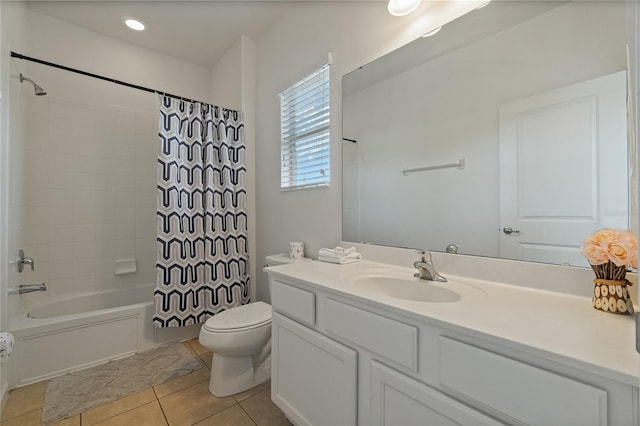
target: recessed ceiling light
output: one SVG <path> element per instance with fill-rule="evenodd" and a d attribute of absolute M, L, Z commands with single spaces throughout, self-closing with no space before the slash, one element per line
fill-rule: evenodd
<path fill-rule="evenodd" d="M 439 32 L 442 28 L 442 26 L 440 26 L 428 32 L 421 36 L 423 37 L 427 37 L 432 36 Z"/>
<path fill-rule="evenodd" d="M 420 0 L 389 0 L 388 5 L 388 10 L 391 15 L 396 16 L 403 16 L 409 14 L 415 10 L 420 4 Z"/>
<path fill-rule="evenodd" d="M 127 18 L 123 18 L 124 23 L 130 28 L 137 31 L 143 31 L 145 28 L 145 24 L 141 21 L 137 19 L 129 17 L 125 17 Z"/>

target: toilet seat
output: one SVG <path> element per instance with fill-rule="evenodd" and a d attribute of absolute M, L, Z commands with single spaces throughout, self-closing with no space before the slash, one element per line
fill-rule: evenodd
<path fill-rule="evenodd" d="M 272 315 L 271 306 L 263 302 L 256 302 L 236 307 L 220 313 L 208 319 L 203 326 L 203 329 L 209 332 L 224 333 L 235 332 L 249 330 L 270 324 Z"/>

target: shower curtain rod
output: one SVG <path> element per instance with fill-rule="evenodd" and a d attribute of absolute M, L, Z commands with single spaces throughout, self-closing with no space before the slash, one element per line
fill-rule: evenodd
<path fill-rule="evenodd" d="M 129 83 L 119 80 L 88 72 L 50 62 L 20 54 L 12 51 L 10 55 L 11 57 L 25 60 L 75 73 L 106 81 L 128 87 L 148 92 L 172 97 L 190 102 L 197 102 L 207 104 L 208 103 L 176 95 L 162 91 L 149 88 Z"/>

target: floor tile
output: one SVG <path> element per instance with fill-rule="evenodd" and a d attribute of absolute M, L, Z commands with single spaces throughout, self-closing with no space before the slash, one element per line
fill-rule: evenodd
<path fill-rule="evenodd" d="M 202 421 L 195 424 L 194 426 L 255 426 L 255 424 L 245 411 L 237 404 L 217 414 L 207 418 Z"/>
<path fill-rule="evenodd" d="M 200 354 L 199 356 L 203 363 L 211 370 L 212 366 L 212 358 L 213 354 L 212 352 L 208 352 L 206 353 Z"/>
<path fill-rule="evenodd" d="M 189 341 L 184 341 L 180 343 L 182 343 L 194 356 L 199 356 L 195 349 L 187 342 Z"/>
<path fill-rule="evenodd" d="M 81 414 L 82 425 L 86 426 L 95 424 L 109 418 L 143 405 L 156 400 L 156 396 L 151 387 L 142 391 L 122 398 L 117 400 L 91 409 Z"/>
<path fill-rule="evenodd" d="M 201 368 L 188 374 L 179 377 L 158 385 L 154 386 L 154 390 L 158 398 L 162 398 L 176 392 L 187 388 L 204 381 L 209 381 L 210 375 L 210 371 L 206 368 Z"/>
<path fill-rule="evenodd" d="M 81 421 L 79 413 L 78 415 L 69 418 L 53 423 L 47 426 L 81 426 Z"/>
<path fill-rule="evenodd" d="M 167 423 L 161 408 L 157 400 L 152 402 L 97 423 L 100 426 L 156 426 L 167 425 Z"/>
<path fill-rule="evenodd" d="M 245 400 L 266 390 L 270 390 L 271 386 L 271 380 L 263 383 L 250 389 L 240 393 L 233 395 L 234 399 L 238 402 L 244 401 Z"/>
<path fill-rule="evenodd" d="M 196 339 L 187 340 L 186 343 L 194 350 L 197 355 L 200 355 L 209 352 L 211 352 L 211 350 L 205 347 L 200 344 L 198 338 L 194 338 Z"/>
<path fill-rule="evenodd" d="M 255 423 L 259 426 L 290 426 L 291 424 L 285 417 L 283 412 L 271 401 L 271 396 L 270 389 L 257 394 L 247 399 L 240 403 L 241 407 L 246 411 Z"/>
<path fill-rule="evenodd" d="M 42 411 L 43 410 L 39 409 L 13 418 L 9 420 L 3 420 L 1 424 L 3 426 L 42 426 Z"/>
<path fill-rule="evenodd" d="M 190 425 L 220 412 L 236 403 L 232 397 L 218 398 L 210 394 L 208 390 L 208 381 L 205 381 L 160 399 L 160 403 L 170 425 Z"/>
<path fill-rule="evenodd" d="M 44 396 L 48 382 L 45 381 L 30 385 L 10 391 L 7 403 L 2 415 L 2 421 L 7 420 L 42 408 L 44 403 Z"/>

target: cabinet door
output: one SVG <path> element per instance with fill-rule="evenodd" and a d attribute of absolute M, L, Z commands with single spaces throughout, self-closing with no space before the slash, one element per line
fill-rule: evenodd
<path fill-rule="evenodd" d="M 371 387 L 370 410 L 372 425 L 407 426 L 434 425 L 499 425 L 500 423 L 452 399 L 430 387 L 383 365 L 375 361 L 371 361 Z"/>
<path fill-rule="evenodd" d="M 342 345 L 274 311 L 272 325 L 272 399 L 295 424 L 322 425 L 356 425 L 357 352 Z"/>
<path fill-rule="evenodd" d="M 463 399 L 490 407 L 510 417 L 513 423 L 544 426 L 556 425 L 604 426 L 608 424 L 607 392 L 576 380 L 455 340 L 440 336 L 440 384 Z"/>

